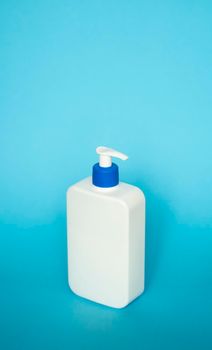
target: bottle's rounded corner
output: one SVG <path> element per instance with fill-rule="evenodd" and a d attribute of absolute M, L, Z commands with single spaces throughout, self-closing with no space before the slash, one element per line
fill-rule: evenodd
<path fill-rule="evenodd" d="M 128 300 L 124 302 L 116 305 L 114 306 L 113 307 L 113 308 L 117 309 L 121 309 L 119 310 L 124 309 L 131 303 L 128 301 Z"/>
<path fill-rule="evenodd" d="M 137 192 L 140 197 L 140 198 L 145 204 L 146 200 L 145 195 L 142 189 L 136 186 L 135 188 L 137 189 Z"/>
<path fill-rule="evenodd" d="M 130 303 L 131 302 L 128 298 L 126 299 L 127 298 L 122 298 L 122 300 L 116 301 L 112 301 L 108 302 L 104 301 L 105 302 L 101 302 L 99 303 L 105 306 L 109 307 L 113 309 L 123 309 L 127 307 Z"/>
<path fill-rule="evenodd" d="M 73 185 L 72 185 L 68 187 L 66 191 L 66 196 L 67 198 L 72 189 Z"/>
<path fill-rule="evenodd" d="M 75 288 L 70 279 L 68 279 L 68 285 L 72 293 L 76 294 L 74 295 L 79 295 L 76 288 Z"/>
<path fill-rule="evenodd" d="M 68 199 L 68 197 L 73 190 L 75 189 L 76 185 L 77 184 L 72 184 L 74 185 L 69 186 L 67 190 L 66 191 L 66 196 Z"/>
<path fill-rule="evenodd" d="M 71 290 L 72 292 L 73 290 L 72 285 L 70 279 L 68 277 L 68 285 Z"/>

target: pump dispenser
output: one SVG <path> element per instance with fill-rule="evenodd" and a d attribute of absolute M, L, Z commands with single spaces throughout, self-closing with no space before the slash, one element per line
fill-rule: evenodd
<path fill-rule="evenodd" d="M 100 161 L 94 165 L 92 171 L 92 176 L 85 179 L 70 187 L 67 192 L 67 211 L 68 277 L 70 287 L 75 294 L 98 303 L 117 308 L 123 308 L 140 295 L 144 290 L 145 232 L 145 198 L 143 192 L 137 187 L 119 181 L 119 167 L 112 161 L 112 157 L 127 160 L 128 156 L 111 148 L 101 146 L 96 149 Z"/>
<path fill-rule="evenodd" d="M 112 163 L 112 157 L 115 157 L 123 160 L 127 160 L 129 158 L 124 154 L 122 153 L 112 149 L 106 147 L 100 146 L 101 147 L 97 147 L 96 152 L 99 156 L 99 163 L 96 163 L 93 167 L 93 172 L 92 181 L 95 186 L 100 187 L 106 188 L 111 187 L 118 185 L 119 181 L 119 171 L 118 166 L 114 163 Z"/>
<path fill-rule="evenodd" d="M 122 160 L 127 160 L 128 158 L 128 156 L 124 154 L 113 149 L 102 146 L 99 146 L 98 148 L 97 146 L 96 153 L 100 155 L 99 159 L 99 163 L 100 167 L 111 167 L 112 163 L 112 157 L 114 157 L 118 158 Z"/>

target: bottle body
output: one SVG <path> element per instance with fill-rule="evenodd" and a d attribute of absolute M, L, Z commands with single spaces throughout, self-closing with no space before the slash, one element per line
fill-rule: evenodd
<path fill-rule="evenodd" d="M 80 296 L 88 299 L 111 307 L 120 308 L 124 307 L 141 294 L 144 289 L 144 270 L 145 248 L 145 199 L 142 191 L 136 187 L 123 183 L 119 183 L 119 185 L 108 189 L 100 189 L 92 184 L 91 178 L 89 177 L 70 187 L 67 193 L 67 218 L 68 240 L 68 272 L 69 284 L 73 292 Z"/>

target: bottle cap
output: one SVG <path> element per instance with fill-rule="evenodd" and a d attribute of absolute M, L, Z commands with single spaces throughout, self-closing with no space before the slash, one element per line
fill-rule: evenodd
<path fill-rule="evenodd" d="M 99 156 L 99 163 L 96 163 L 93 167 L 92 181 L 93 185 L 97 186 L 98 187 L 107 188 L 116 186 L 119 182 L 119 170 L 118 166 L 114 163 L 112 163 L 112 157 L 114 157 L 118 158 L 122 160 L 127 160 L 128 158 L 129 157 L 122 153 L 110 148 L 102 146 L 98 146 L 100 147 L 97 147 L 96 152 Z"/>

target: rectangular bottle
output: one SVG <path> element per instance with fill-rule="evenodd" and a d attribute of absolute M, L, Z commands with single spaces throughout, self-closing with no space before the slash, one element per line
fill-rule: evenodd
<path fill-rule="evenodd" d="M 111 156 L 127 159 L 123 154 L 105 147 L 98 147 L 97 152 L 100 156 L 100 163 L 93 166 L 93 177 L 89 177 L 70 187 L 67 193 L 67 217 L 68 239 L 68 278 L 70 287 L 74 293 L 84 298 L 115 308 L 123 308 L 140 295 L 144 290 L 145 232 L 145 198 L 143 193 L 139 188 L 125 183 L 119 182 L 117 165 L 111 162 Z"/>

